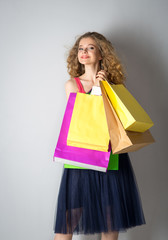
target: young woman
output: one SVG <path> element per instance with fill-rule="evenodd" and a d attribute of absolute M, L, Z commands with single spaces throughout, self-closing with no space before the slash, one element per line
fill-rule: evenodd
<path fill-rule="evenodd" d="M 65 168 L 63 174 L 59 192 L 57 207 L 55 227 L 54 226 L 55 240 L 71 240 L 73 233 L 82 234 L 88 234 L 101 233 L 101 240 L 118 240 L 118 232 L 127 230 L 129 228 L 144 224 L 145 222 L 136 180 L 133 171 L 128 154 L 119 154 L 119 170 L 108 170 L 106 173 L 87 169 L 69 168 Z M 106 78 L 110 83 L 117 84 L 122 84 L 125 78 L 123 69 L 121 64 L 117 57 L 113 47 L 109 41 L 101 34 L 94 32 L 88 32 L 78 38 L 70 52 L 67 60 L 68 64 L 68 69 L 71 79 L 66 82 L 65 87 L 67 100 L 71 92 L 79 92 L 95 94 L 101 94 L 99 82 Z"/>

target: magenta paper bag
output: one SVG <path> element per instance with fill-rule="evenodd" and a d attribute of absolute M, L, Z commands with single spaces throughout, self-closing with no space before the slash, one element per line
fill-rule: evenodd
<path fill-rule="evenodd" d="M 75 166 L 81 167 L 85 167 L 86 168 L 100 171 L 105 172 L 107 171 L 109 161 L 110 153 L 110 146 L 108 152 L 105 152 L 94 150 L 69 146 L 67 146 L 67 138 L 72 114 L 75 101 L 76 97 L 76 93 L 70 93 L 65 112 L 60 132 L 53 159 L 54 159 L 55 162 L 59 162 L 67 164 L 71 164 Z"/>

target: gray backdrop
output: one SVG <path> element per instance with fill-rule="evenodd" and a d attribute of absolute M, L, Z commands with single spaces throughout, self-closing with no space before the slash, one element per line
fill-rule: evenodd
<path fill-rule="evenodd" d="M 127 70 L 127 87 L 150 115 L 155 124 L 151 131 L 156 140 L 156 143 L 130 155 L 137 179 L 140 191 L 147 224 L 130 230 L 126 233 L 121 233 L 119 239 L 124 240 L 166 240 L 168 233 L 168 213 L 167 174 L 168 168 L 166 150 L 167 152 L 167 133 L 168 69 L 167 65 L 168 57 L 168 36 L 167 25 L 168 19 L 167 15 L 168 5 L 167 0 L 121 0 L 87 1 L 74 0 L 70 1 L 38 0 L 0 0 L 0 7 L 0 98 L 1 115 L 0 134 L 1 138 L 0 149 L 0 239 L 6 240 L 10 239 L 21 240 L 53 240 L 53 227 L 58 191 L 63 169 L 62 165 L 52 161 L 54 151 L 59 133 L 66 102 L 65 98 L 64 83 L 69 78 L 66 68 L 66 58 L 68 50 L 74 42 L 76 36 L 89 31 L 98 31 L 111 40 Z M 72 237 L 75 239 L 99 239 L 99 236 L 87 236 L 81 235 Z"/>

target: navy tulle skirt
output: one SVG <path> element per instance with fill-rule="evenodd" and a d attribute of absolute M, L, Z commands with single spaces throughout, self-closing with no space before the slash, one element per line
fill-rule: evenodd
<path fill-rule="evenodd" d="M 75 169 L 64 169 L 64 170 L 60 187 L 57 205 L 54 232 L 57 233 L 70 234 L 74 233 L 81 234 L 90 234 L 114 231 L 124 231 L 129 228 L 144 224 L 145 222 L 138 189 L 133 171 L 128 154 L 119 154 L 119 171 L 111 170 L 107 171 L 107 173 L 91 170 Z"/>

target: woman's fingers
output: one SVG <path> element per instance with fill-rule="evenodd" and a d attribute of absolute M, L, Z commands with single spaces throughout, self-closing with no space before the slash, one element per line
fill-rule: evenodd
<path fill-rule="evenodd" d="M 103 70 L 102 70 L 97 73 L 94 85 L 96 86 L 100 86 L 99 82 L 103 80 L 106 80 L 107 78 L 107 73 Z"/>
<path fill-rule="evenodd" d="M 98 72 L 96 76 L 96 79 L 103 80 L 107 79 L 107 73 L 103 70 L 102 70 Z"/>

